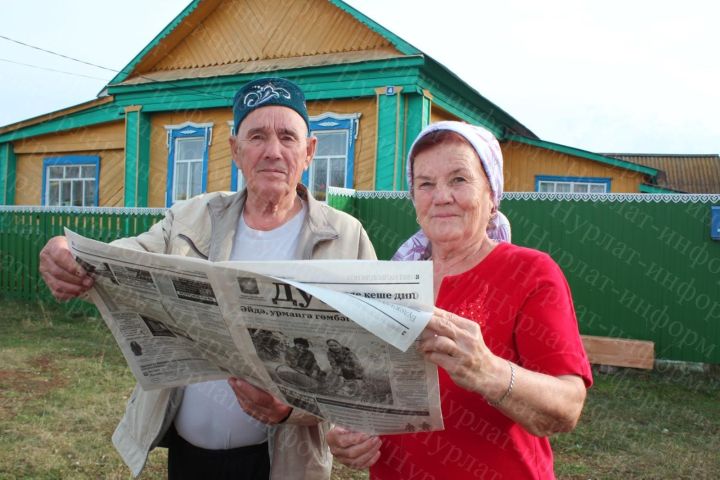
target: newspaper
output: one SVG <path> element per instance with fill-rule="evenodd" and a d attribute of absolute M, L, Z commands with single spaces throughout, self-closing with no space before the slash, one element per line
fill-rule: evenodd
<path fill-rule="evenodd" d="M 205 260 L 126 249 L 91 240 L 65 230 L 74 257 L 96 279 L 90 295 L 112 333 L 138 383 L 148 391 L 237 376 L 269 392 L 288 403 L 341 426 L 373 434 L 387 434 L 438 430 L 443 428 L 436 366 L 425 361 L 413 344 L 429 320 L 432 302 L 432 265 L 428 262 L 395 262 L 352 260 L 328 260 L 261 262 L 209 262 Z"/>

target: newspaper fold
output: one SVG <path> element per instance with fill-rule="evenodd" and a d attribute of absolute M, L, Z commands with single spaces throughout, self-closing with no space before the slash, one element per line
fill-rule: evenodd
<path fill-rule="evenodd" d="M 289 404 L 340 425 L 367 433 L 383 434 L 438 430 L 443 428 L 436 367 L 424 361 L 412 344 L 430 319 L 432 300 L 432 265 L 428 262 L 392 262 L 349 260 L 324 260 L 269 262 L 218 262 L 126 249 L 91 240 L 65 230 L 74 256 L 96 280 L 90 294 L 139 383 L 146 391 L 238 376 L 278 396 Z"/>

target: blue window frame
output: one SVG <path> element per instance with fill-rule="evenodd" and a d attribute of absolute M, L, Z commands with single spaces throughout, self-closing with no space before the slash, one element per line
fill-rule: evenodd
<path fill-rule="evenodd" d="M 238 168 L 233 159 L 231 154 L 231 183 L 230 187 L 231 191 L 237 191 L 243 189 L 245 186 L 245 181 L 242 172 Z M 231 137 L 235 135 L 234 126 L 234 121 L 228 121 L 227 124 L 229 128 Z"/>
<path fill-rule="evenodd" d="M 232 161 L 231 170 L 231 191 L 239 191 L 245 187 L 245 181 L 244 177 L 242 173 L 238 168 L 234 161 Z"/>
<path fill-rule="evenodd" d="M 170 207 L 177 201 L 184 200 L 207 191 L 208 152 L 212 141 L 212 123 L 195 124 L 189 121 L 180 125 L 172 125 L 164 126 L 167 132 L 168 156 L 168 169 L 166 191 L 166 206 Z"/>
<path fill-rule="evenodd" d="M 610 193 L 611 183 L 611 179 L 603 177 L 578 177 L 537 175 L 535 178 L 535 191 L 543 193 Z"/>
<path fill-rule="evenodd" d="M 352 188 L 353 182 L 355 141 L 358 133 L 359 113 L 350 114 L 324 113 L 322 115 L 310 117 L 310 126 L 312 134 L 317 137 L 318 141 L 315 155 L 308 172 L 304 172 L 302 180 L 308 187 L 316 199 L 325 200 L 328 185 L 329 186 Z"/>
<path fill-rule="evenodd" d="M 49 157 L 44 159 L 43 166 L 41 205 L 46 206 L 75 206 L 79 207 L 92 206 L 99 206 L 99 190 L 100 156 L 65 156 L 63 157 Z"/>

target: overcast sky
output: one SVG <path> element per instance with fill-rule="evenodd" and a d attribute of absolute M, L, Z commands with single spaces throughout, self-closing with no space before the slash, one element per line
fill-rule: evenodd
<path fill-rule="evenodd" d="M 545 140 L 598 152 L 683 153 L 720 153 L 720 4 L 712 0 L 609 0 L 599 1 L 577 0 L 496 0 L 349 0 L 351 5 L 449 68 L 479 92 Z M 121 70 L 188 4 L 190 0 L 62 0 L 4 0 L 0 35 L 115 70 Z M 65 60 L 0 38 L 0 126 L 93 99 L 115 73 Z M 72 75 L 11 63 L 7 60 L 76 74 Z"/>

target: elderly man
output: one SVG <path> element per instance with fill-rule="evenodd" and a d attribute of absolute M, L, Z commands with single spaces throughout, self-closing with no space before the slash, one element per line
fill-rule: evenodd
<path fill-rule="evenodd" d="M 299 180 L 314 156 L 317 139 L 309 135 L 309 121 L 303 93 L 295 83 L 279 78 L 266 78 L 249 82 L 237 92 L 233 104 L 235 135 L 229 138 L 233 160 L 246 178 L 246 189 L 238 193 L 208 193 L 177 204 L 168 211 L 164 220 L 139 236 L 115 241 L 120 246 L 153 252 L 206 258 L 211 260 L 375 259 L 374 250 L 362 226 L 353 218 L 315 201 Z M 168 466 L 169 478 L 316 479 L 329 478 L 332 460 L 325 442 L 326 424 L 306 412 L 292 408 L 267 393 L 237 378 L 226 381 L 207 382 L 180 388 L 146 392 L 136 386 L 124 416 L 113 436 L 113 442 L 134 475 L 140 475 L 152 447 L 160 445 L 169 447 Z M 40 272 L 57 299 L 69 299 L 82 294 L 92 286 L 92 278 L 73 260 L 64 237 L 53 237 L 40 254 Z"/>

